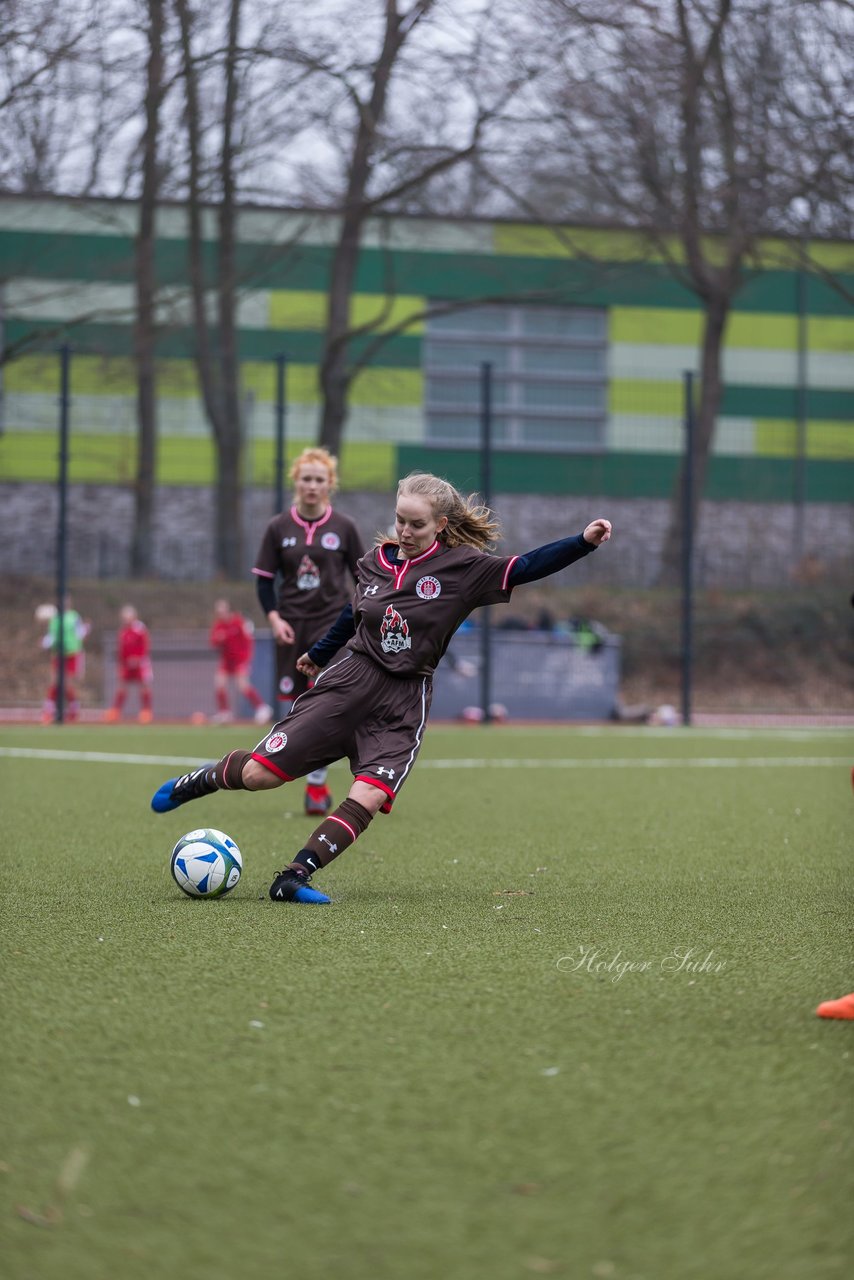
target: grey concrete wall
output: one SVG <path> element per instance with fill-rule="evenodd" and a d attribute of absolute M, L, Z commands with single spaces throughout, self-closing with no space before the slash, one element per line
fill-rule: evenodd
<path fill-rule="evenodd" d="M 602 514 L 614 521 L 614 539 L 606 554 L 567 570 L 566 582 L 580 585 L 588 581 L 629 586 L 651 586 L 657 578 L 669 514 L 667 502 L 648 500 L 498 494 L 493 505 L 503 521 L 506 549 L 517 552 L 581 530 L 589 519 Z M 697 538 L 696 569 L 700 586 L 767 587 L 790 583 L 796 565 L 794 508 L 789 504 L 704 503 Z M 69 572 L 73 578 L 128 577 L 133 511 L 133 492 L 120 486 L 75 485 L 69 495 Z M 204 580 L 215 576 L 212 546 L 214 499 L 210 490 L 196 487 L 163 487 L 157 494 L 155 545 L 156 572 L 166 580 Z M 0 483 L 0 573 L 48 575 L 53 572 L 58 504 L 55 486 L 25 483 Z M 804 511 L 804 550 L 813 572 L 840 575 L 854 564 L 854 500 L 851 506 L 810 504 Z M 394 494 L 349 491 L 336 497 L 336 507 L 355 518 L 367 542 L 393 519 Z M 249 490 L 245 506 L 245 565 L 248 573 L 271 510 L 269 490 Z"/>

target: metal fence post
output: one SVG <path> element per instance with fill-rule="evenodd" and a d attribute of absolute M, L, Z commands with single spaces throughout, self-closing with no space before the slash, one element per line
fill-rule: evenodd
<path fill-rule="evenodd" d="M 60 349 L 59 445 L 58 468 L 58 507 L 56 580 L 57 602 L 57 643 L 56 650 L 57 672 L 57 693 L 55 709 L 55 722 L 61 725 L 64 721 L 65 709 L 65 641 L 64 618 L 67 589 L 67 525 L 69 412 L 70 348 L 68 344 L 63 344 Z"/>
<path fill-rule="evenodd" d="M 693 547 L 694 513 L 694 372 L 686 369 L 683 374 L 685 445 L 683 469 L 682 516 L 683 541 L 682 546 L 682 580 L 681 709 L 683 726 L 691 725 L 691 710 L 693 667 Z"/>
<path fill-rule="evenodd" d="M 274 515 L 280 514 L 284 507 L 284 478 L 286 454 L 286 366 L 287 360 L 285 354 L 282 353 L 275 357 L 276 369 L 275 436 L 274 491 Z"/>
<path fill-rule="evenodd" d="M 275 356 L 276 374 L 275 419 L 274 486 L 274 516 L 279 514 L 284 508 L 285 502 L 286 438 L 286 384 L 287 358 L 285 352 Z M 271 670 L 270 677 L 272 694 L 271 700 L 276 720 L 279 720 L 279 702 L 280 692 L 277 673 L 277 642 L 273 635 L 271 650 Z"/>
<path fill-rule="evenodd" d="M 491 362 L 483 362 L 480 369 L 481 435 L 481 487 L 484 505 L 490 507 L 492 498 L 492 368 Z M 490 709 L 492 702 L 491 690 L 492 684 L 491 661 L 491 610 L 487 607 L 480 609 L 481 631 L 481 679 L 480 683 L 483 723 L 489 723 L 492 718 Z"/>
<path fill-rule="evenodd" d="M 804 523 L 806 494 L 806 474 L 808 415 L 808 364 L 807 298 L 808 278 L 802 262 L 798 270 L 796 280 L 797 332 L 797 368 L 795 457 L 793 494 L 794 510 L 793 548 L 795 561 L 799 562 L 805 554 Z"/>

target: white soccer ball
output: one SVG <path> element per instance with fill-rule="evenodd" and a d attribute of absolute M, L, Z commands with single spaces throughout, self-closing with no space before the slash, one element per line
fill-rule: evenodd
<path fill-rule="evenodd" d="M 45 603 L 37 606 L 34 614 L 35 620 L 44 623 L 50 622 L 56 615 L 57 611 L 55 604 L 50 603 Z"/>
<path fill-rule="evenodd" d="M 227 835 L 218 829 L 197 829 L 186 834 L 175 845 L 171 858 L 171 873 L 179 888 L 189 896 L 209 898 L 223 896 L 235 887 L 242 873 L 242 858 L 238 845 Z"/>

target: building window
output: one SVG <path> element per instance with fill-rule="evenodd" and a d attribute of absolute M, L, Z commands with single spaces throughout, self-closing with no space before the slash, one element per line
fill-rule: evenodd
<path fill-rule="evenodd" d="M 493 440 L 500 446 L 512 448 L 540 448 L 555 451 L 589 450 L 604 447 L 607 404 L 607 331 L 605 310 L 499 305 L 460 310 L 429 318 L 424 343 L 425 390 L 427 440 L 437 443 L 475 445 L 480 437 L 480 367 L 485 361 L 493 364 Z"/>

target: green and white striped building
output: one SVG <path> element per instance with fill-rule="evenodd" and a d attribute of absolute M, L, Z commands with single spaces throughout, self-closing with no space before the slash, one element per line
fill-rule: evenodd
<path fill-rule="evenodd" d="M 496 491 L 666 497 L 670 492 L 681 438 L 682 370 L 697 367 L 702 315 L 697 300 L 633 233 L 504 222 L 397 218 L 372 222 L 365 233 L 352 309 L 355 325 L 376 319 L 386 332 L 419 315 L 381 345 L 353 386 L 344 478 L 363 487 L 388 487 L 400 472 L 425 464 L 465 483 L 476 474 L 479 366 L 486 359 L 494 365 Z M 0 199 L 0 293 L 4 346 L 20 353 L 3 366 L 0 481 L 49 481 L 56 471 L 57 345 L 73 344 L 73 479 L 109 484 L 133 481 L 136 396 L 132 358 L 134 204 L 123 202 L 5 197 Z M 823 242 L 808 246 L 814 269 L 800 275 L 788 245 L 770 240 L 762 245 L 763 268 L 749 271 L 729 323 L 724 360 L 725 391 L 707 492 L 708 498 L 791 501 L 796 454 L 803 452 L 807 501 L 849 503 L 854 495 L 854 313 L 854 244 Z M 318 416 L 317 365 L 321 350 L 326 284 L 336 228 L 334 215 L 248 208 L 239 215 L 239 336 L 248 429 L 247 481 L 266 484 L 271 466 L 276 355 L 288 356 L 288 431 L 293 441 L 315 438 Z M 181 207 L 163 207 L 158 216 L 160 481 L 165 484 L 206 484 L 212 475 L 212 450 L 197 391 L 187 279 L 186 218 Z M 424 321 L 423 312 L 437 302 L 476 304 Z M 209 246 L 213 250 L 216 221 L 208 213 Z"/>

